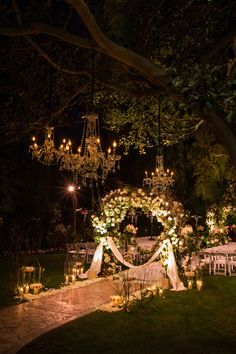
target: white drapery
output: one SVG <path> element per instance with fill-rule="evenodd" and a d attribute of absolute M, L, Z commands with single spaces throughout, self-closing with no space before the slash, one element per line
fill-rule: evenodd
<path fill-rule="evenodd" d="M 82 278 L 87 278 L 90 271 L 96 272 L 96 274 L 99 274 L 101 270 L 103 250 L 103 246 L 106 242 L 116 258 L 119 262 L 123 264 L 127 267 L 132 269 L 138 267 L 126 261 L 115 244 L 111 236 L 106 238 L 101 238 L 100 243 L 97 248 L 94 255 L 90 268 L 88 271 L 80 276 Z M 169 241 L 168 246 L 168 257 L 167 270 L 167 274 L 170 280 L 172 286 L 172 290 L 177 291 L 186 290 L 178 275 L 178 271 L 173 251 L 172 245 Z M 150 260 L 141 266 L 145 266 L 151 263 L 158 257 L 162 250 L 163 246 L 158 247 L 160 248 L 153 254 L 153 256 L 149 259 Z"/>
<path fill-rule="evenodd" d="M 172 290 L 177 291 L 179 291 L 186 290 L 186 289 L 181 281 L 179 277 L 178 270 L 176 262 L 173 251 L 173 248 L 171 242 L 168 242 L 168 259 L 167 270 L 167 274 L 170 280 L 172 286 Z"/>

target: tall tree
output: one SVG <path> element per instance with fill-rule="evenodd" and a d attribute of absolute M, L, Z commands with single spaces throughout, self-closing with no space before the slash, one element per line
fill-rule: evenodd
<path fill-rule="evenodd" d="M 107 0 L 103 2 L 78 0 L 52 1 L 43 1 L 38 4 L 27 2 L 17 4 L 14 0 L 10 4 L 7 0 L 3 6 L 2 24 L 0 34 L 14 38 L 6 42 L 5 53 L 10 53 L 7 63 L 2 63 L 3 70 L 9 66 L 13 67 L 16 60 L 23 70 L 30 60 L 43 60 L 49 63 L 57 72 L 57 109 L 54 119 L 60 122 L 65 111 L 87 90 L 91 75 L 89 69 L 88 60 L 92 51 L 96 51 L 96 89 L 101 92 L 115 90 L 138 100 L 149 97 L 156 98 L 159 94 L 163 97 L 165 116 L 178 124 L 184 118 L 185 123 L 183 134 L 193 131 L 205 122 L 212 127 L 216 135 L 225 147 L 236 167 L 235 90 L 235 17 L 236 1 L 173 0 L 169 1 L 161 0 L 152 1 L 136 0 Z M 28 73 L 28 80 L 15 83 L 19 96 L 14 103 L 16 120 L 20 110 L 24 112 L 30 83 L 35 79 L 34 63 Z M 37 116 L 33 119 L 29 115 L 25 122 L 25 128 L 42 125 Z M 5 127 L 9 134 L 9 108 L 13 103 L 6 104 L 5 119 Z M 153 122 L 152 117 L 136 115 L 145 125 Z M 22 39 L 27 43 L 27 47 L 22 48 Z M 25 49 L 28 55 L 18 54 Z M 10 122 L 10 127 L 14 130 L 15 123 Z M 38 90 L 35 100 L 40 101 Z M 25 74 L 18 71 L 23 80 Z M 5 94 L 12 89 L 10 84 Z M 16 77 L 17 67 L 14 73 L 11 77 Z M 37 106 L 42 108 L 42 102 Z"/>

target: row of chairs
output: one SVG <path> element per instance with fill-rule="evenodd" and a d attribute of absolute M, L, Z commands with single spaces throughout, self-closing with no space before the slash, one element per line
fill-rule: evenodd
<path fill-rule="evenodd" d="M 90 264 L 93 258 L 96 248 L 96 244 L 93 242 L 85 242 L 87 243 L 82 242 L 78 242 L 76 243 L 68 243 L 66 244 L 67 248 L 67 261 L 82 261 L 83 263 Z"/>
<path fill-rule="evenodd" d="M 211 253 L 203 252 L 204 253 L 200 253 L 198 258 L 199 260 L 199 265 L 200 267 L 205 266 L 207 266 L 209 270 L 209 274 L 215 274 L 213 275 L 222 274 L 226 275 L 228 274 L 229 276 L 236 275 L 236 254 L 215 253 Z"/>

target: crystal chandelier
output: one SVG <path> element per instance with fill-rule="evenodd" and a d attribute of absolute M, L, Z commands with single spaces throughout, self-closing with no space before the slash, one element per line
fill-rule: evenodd
<path fill-rule="evenodd" d="M 167 192 L 174 182 L 173 173 L 169 169 L 165 170 L 164 167 L 164 160 L 162 155 L 157 155 L 156 158 L 156 167 L 155 172 L 152 172 L 150 177 L 147 171 L 145 171 L 145 177 L 143 180 L 143 186 L 146 187 L 150 188 L 153 192 L 159 194 L 165 192 Z"/>
<path fill-rule="evenodd" d="M 59 158 L 58 152 L 56 148 L 55 149 L 54 136 L 54 127 L 51 126 L 52 103 L 52 88 L 53 74 L 53 70 L 51 67 L 50 74 L 50 79 L 49 100 L 49 110 L 48 123 L 45 129 L 45 139 L 43 144 L 42 145 L 38 145 L 36 141 L 36 137 L 34 135 L 32 138 L 32 143 L 29 148 L 29 152 L 31 152 L 33 160 L 35 158 L 40 162 L 43 164 L 48 165 L 52 165 L 57 163 Z"/>
<path fill-rule="evenodd" d="M 57 149 L 55 148 L 54 137 L 54 128 L 52 127 L 48 127 L 47 125 L 45 132 L 45 139 L 43 145 L 38 145 L 36 141 L 36 137 L 34 135 L 32 138 L 32 143 L 29 148 L 30 151 L 33 159 L 35 158 L 40 162 L 43 164 L 48 165 L 52 165 L 57 163 L 59 157 Z"/>
<path fill-rule="evenodd" d="M 109 172 L 115 172 L 116 168 L 119 167 L 119 161 L 121 156 L 116 154 L 116 142 L 113 142 L 113 149 L 109 148 L 107 154 L 104 153 L 101 146 L 99 132 L 98 116 L 95 113 L 84 116 L 84 125 L 81 143 L 77 153 L 73 153 L 71 140 L 64 140 L 59 149 L 60 161 L 59 159 L 60 170 L 66 170 L 74 172 L 82 177 L 82 183 L 85 185 L 92 185 L 93 181 L 98 182 L 99 179 L 103 183 L 104 183 Z"/>
<path fill-rule="evenodd" d="M 36 141 L 35 137 L 32 138 L 33 142 L 30 146 L 30 151 L 32 154 L 32 158 L 36 158 L 40 162 L 46 165 L 58 164 L 60 170 L 65 170 L 73 172 L 77 178 L 78 174 L 81 176 L 83 185 L 92 187 L 94 182 L 97 184 L 99 180 L 104 184 L 109 172 L 115 172 L 116 168 L 119 168 L 119 161 L 121 156 L 116 153 L 117 142 L 113 141 L 113 147 L 108 149 L 107 154 L 103 152 L 100 141 L 98 116 L 94 113 L 83 116 L 84 124 L 81 142 L 77 152 L 73 152 L 71 139 L 64 139 L 58 150 L 56 149 L 54 141 L 54 128 L 50 126 L 52 107 L 52 75 L 51 73 L 50 86 L 50 111 L 48 123 L 45 134 L 45 140 L 43 145 L 39 146 Z M 91 90 L 92 112 L 93 110 L 94 77 L 94 56 L 93 54 L 92 63 L 92 75 Z"/>
<path fill-rule="evenodd" d="M 149 176 L 147 171 L 145 171 L 145 176 L 143 180 L 143 185 L 144 187 L 148 187 L 153 192 L 157 194 L 165 193 L 169 191 L 170 187 L 173 185 L 174 181 L 173 175 L 174 173 L 168 169 L 166 170 L 165 171 L 164 164 L 164 158 L 162 153 L 161 152 L 161 131 L 160 110 L 160 97 L 159 95 L 158 115 L 158 119 L 159 135 L 158 140 L 159 138 L 159 144 L 158 153 L 156 156 L 156 165 L 155 172 L 152 172 L 150 176 Z"/>

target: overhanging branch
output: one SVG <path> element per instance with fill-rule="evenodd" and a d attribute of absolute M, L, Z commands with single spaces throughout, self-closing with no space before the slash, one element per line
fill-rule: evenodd
<path fill-rule="evenodd" d="M 166 89 L 171 85 L 171 81 L 169 76 L 167 72 L 157 67 L 157 66 L 147 59 L 126 48 L 122 47 L 106 37 L 100 29 L 97 24 L 94 17 L 89 10 L 87 6 L 83 0 L 64 0 L 74 8 L 81 18 L 93 38 L 103 53 L 120 61 L 134 68 L 147 77 L 149 81 L 156 85 L 159 85 Z"/>

